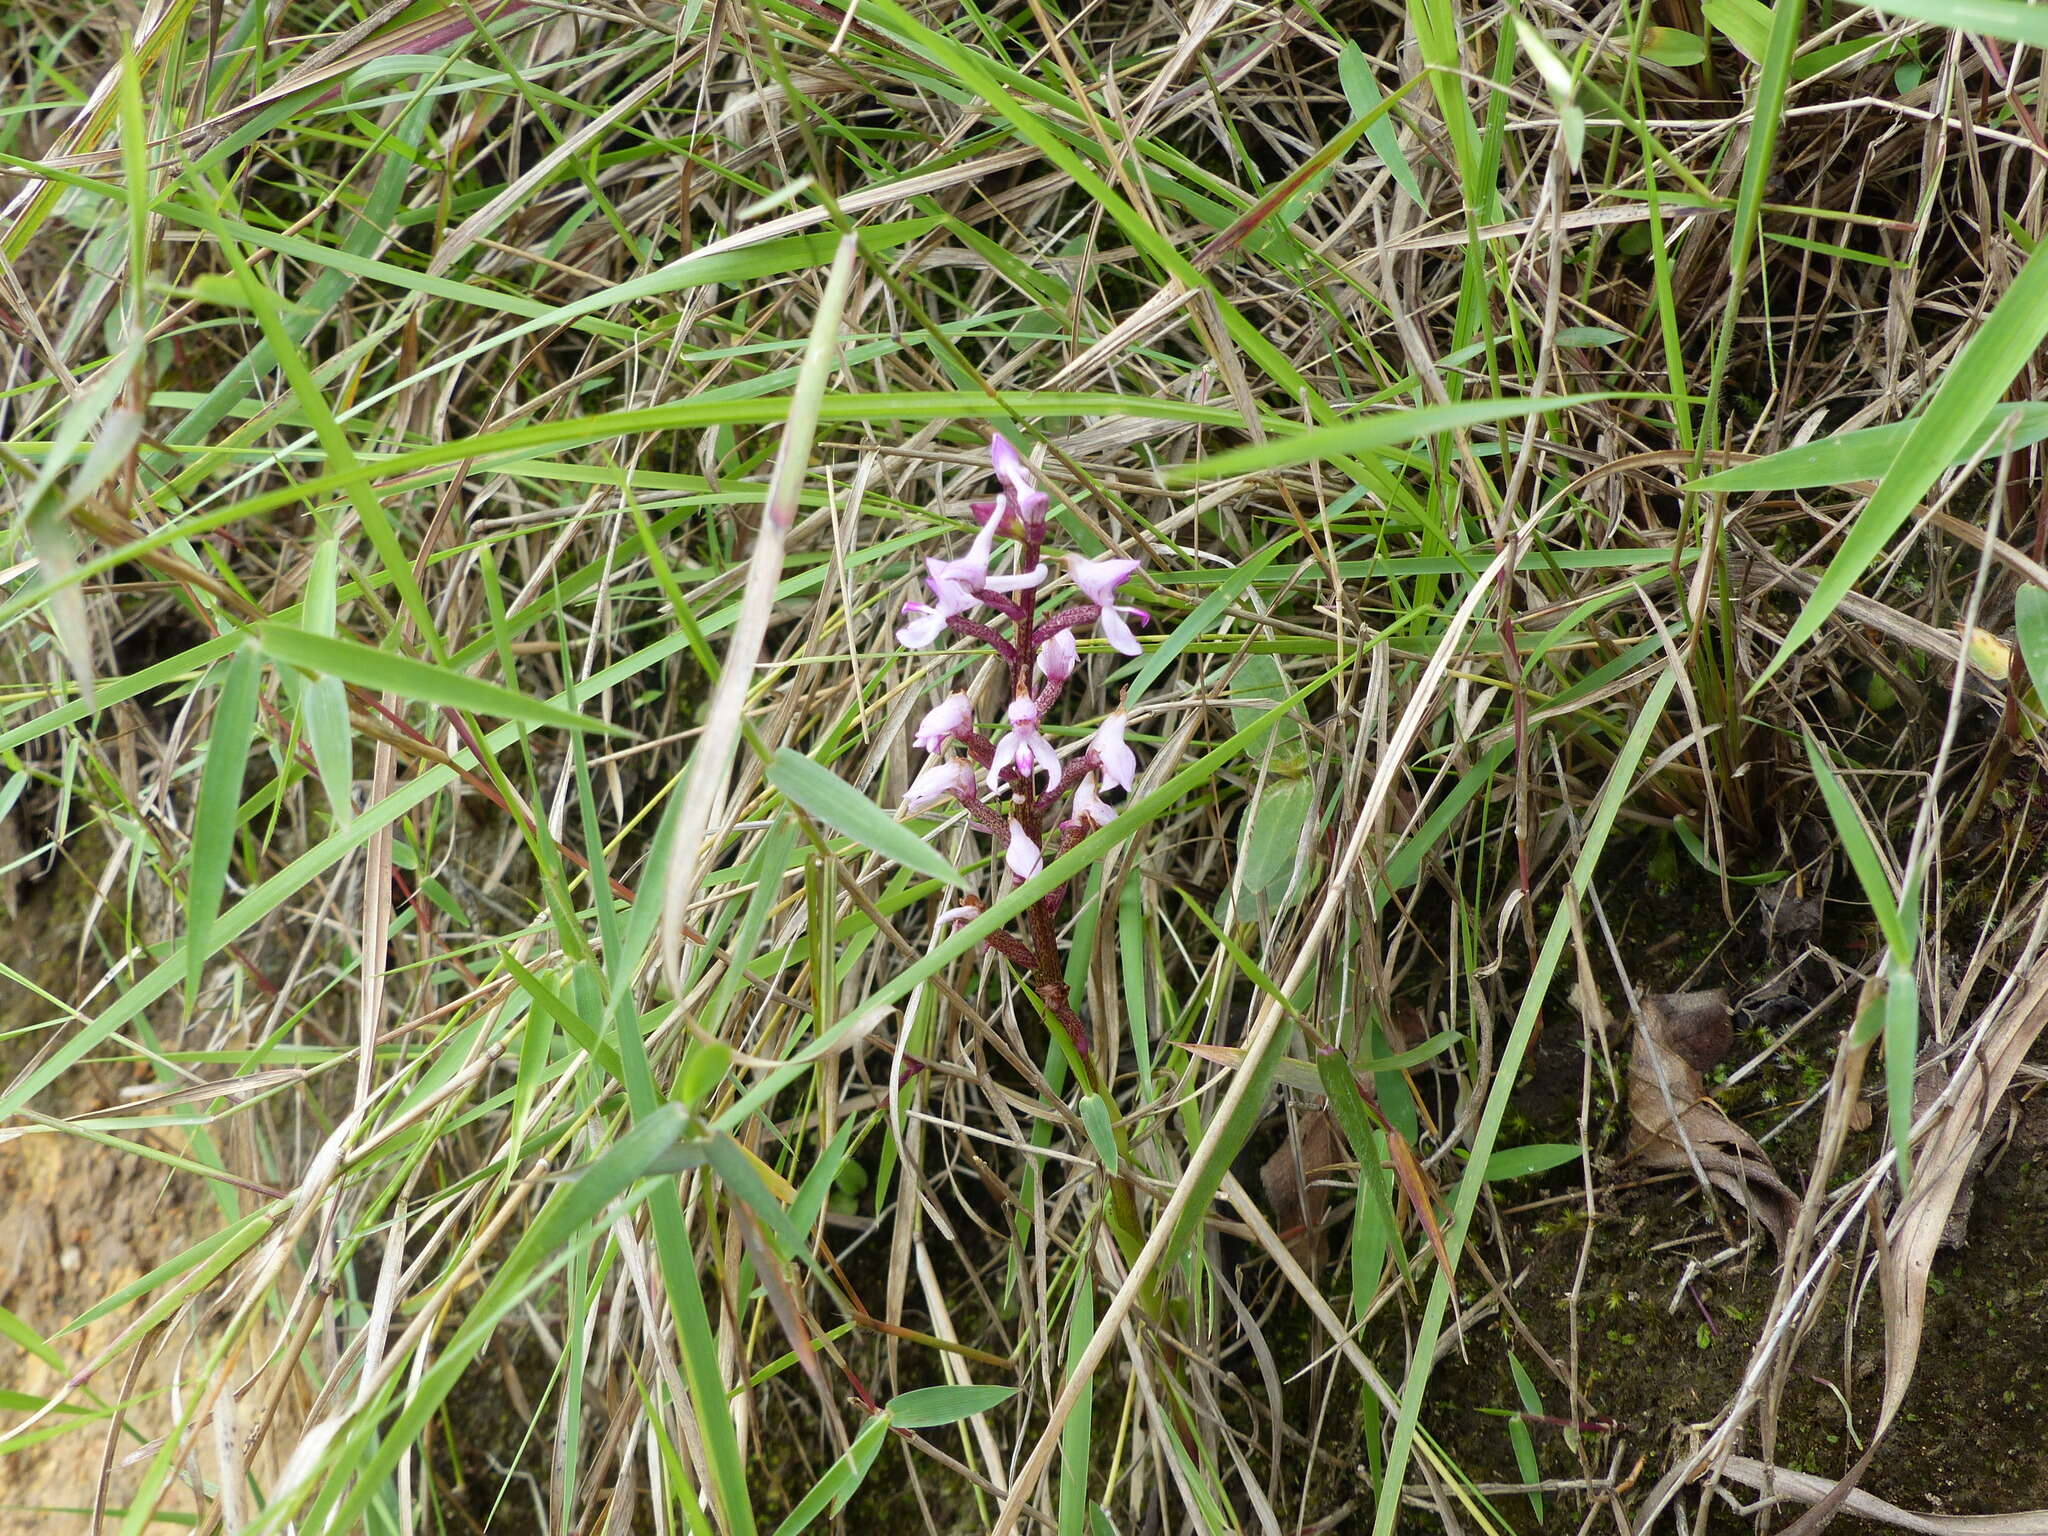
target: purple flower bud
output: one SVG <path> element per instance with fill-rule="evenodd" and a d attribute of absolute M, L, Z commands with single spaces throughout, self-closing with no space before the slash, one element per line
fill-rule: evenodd
<path fill-rule="evenodd" d="M 1090 739 L 1087 750 L 1101 766 L 1101 781 L 1105 788 L 1131 789 L 1138 769 L 1135 753 L 1125 742 L 1126 713 L 1120 708 L 1105 719 Z"/>
<path fill-rule="evenodd" d="M 975 789 L 975 771 L 971 762 L 961 758 L 932 758 L 906 791 L 901 804 L 903 814 L 918 814 L 948 798 L 963 799 L 973 794 Z"/>
<path fill-rule="evenodd" d="M 1037 488 L 1036 477 L 1028 463 L 1001 434 L 994 434 L 990 449 L 993 468 L 1006 493 L 998 501 L 993 520 L 1016 537 L 1043 539 L 1050 500 L 1047 494 Z"/>
<path fill-rule="evenodd" d="M 1071 629 L 1062 629 L 1042 648 L 1036 664 L 1039 674 L 1049 682 L 1062 683 L 1074 673 L 1079 663 L 1078 644 Z"/>
<path fill-rule="evenodd" d="M 1041 849 L 1026 834 L 1022 826 L 1014 817 L 1008 822 L 1008 839 L 1005 851 L 1005 865 L 1011 875 L 1020 883 L 1028 880 L 1040 872 L 1044 866 Z"/>
<path fill-rule="evenodd" d="M 956 691 L 927 713 L 916 728 L 913 739 L 920 749 L 932 753 L 940 752 L 948 741 L 964 736 L 973 729 L 973 710 L 971 701 L 965 692 Z"/>
<path fill-rule="evenodd" d="M 1102 800 L 1096 789 L 1094 775 L 1089 775 L 1081 780 L 1076 788 L 1073 801 L 1073 808 L 1077 818 L 1098 828 L 1106 825 L 1118 815 L 1116 809 Z"/>

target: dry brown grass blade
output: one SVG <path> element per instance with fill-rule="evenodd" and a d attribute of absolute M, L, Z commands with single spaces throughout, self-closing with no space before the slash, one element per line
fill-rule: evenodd
<path fill-rule="evenodd" d="M 1989 1515 L 1935 1516 L 1914 1513 L 1860 1489 L 1850 1492 L 1840 1505 L 1842 1513 L 1930 1536 L 2048 1536 L 2048 1509 Z M 1730 1456 L 1720 1470 L 1727 1479 L 1780 1498 L 1816 1503 L 1828 1496 L 1836 1486 L 1831 1480 L 1771 1465 L 1748 1456 Z"/>
<path fill-rule="evenodd" d="M 1630 1150 L 1644 1167 L 1656 1171 L 1690 1171 L 1727 1193 L 1764 1224 L 1781 1252 L 1798 1211 L 1798 1197 L 1781 1181 L 1761 1147 L 1705 1093 L 1701 1070 L 1727 1052 L 1730 1036 L 1725 992 L 1645 996 L 1629 1070 Z"/>
<path fill-rule="evenodd" d="M 2048 965 L 2036 956 L 2031 984 L 2010 1006 L 1986 1022 L 1977 1045 L 1961 1061 L 1933 1125 L 1914 1145 L 1914 1180 L 1908 1199 L 1887 1225 L 1879 1265 L 1887 1338 L 1883 1399 L 1869 1443 L 1855 1464 L 1783 1536 L 1811 1536 L 1825 1527 L 1854 1492 L 1902 1406 L 1918 1362 L 1924 1329 L 1927 1282 L 1950 1214 L 1997 1106 L 2021 1063 L 2048 1023 Z"/>

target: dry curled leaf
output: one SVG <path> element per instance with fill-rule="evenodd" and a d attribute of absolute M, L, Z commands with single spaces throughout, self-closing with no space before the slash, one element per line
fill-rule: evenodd
<path fill-rule="evenodd" d="M 1645 998 L 1629 1072 L 1630 1153 L 1650 1170 L 1691 1170 L 1733 1198 L 1762 1223 L 1781 1250 L 1797 1211 L 1798 1197 L 1779 1178 L 1760 1146 L 1705 1094 L 1701 1072 L 1725 1054 L 1732 1040 L 1726 992 L 1651 995 Z"/>
<path fill-rule="evenodd" d="M 1296 1260 L 1313 1275 L 1324 1258 L 1323 1231 L 1331 1198 L 1327 1178 L 1347 1161 L 1335 1121 L 1326 1108 L 1302 1114 L 1286 1139 L 1263 1164 L 1259 1178 L 1276 1226 Z"/>

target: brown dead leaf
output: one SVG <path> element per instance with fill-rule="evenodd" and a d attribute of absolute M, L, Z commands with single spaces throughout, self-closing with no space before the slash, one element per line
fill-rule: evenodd
<path fill-rule="evenodd" d="M 1760 1146 L 1705 1094 L 1701 1071 L 1724 1056 L 1732 1039 L 1726 992 L 1647 995 L 1637 1029 L 1629 1073 L 1630 1151 L 1647 1169 L 1690 1170 L 1733 1198 L 1768 1230 L 1781 1251 L 1798 1209 L 1798 1197 L 1779 1178 Z"/>
<path fill-rule="evenodd" d="M 1313 1275 L 1325 1256 L 1324 1231 L 1330 1199 L 1327 1177 L 1347 1161 L 1335 1121 L 1326 1108 L 1300 1115 L 1293 1131 L 1261 1166 L 1261 1184 L 1278 1231 L 1296 1260 Z"/>

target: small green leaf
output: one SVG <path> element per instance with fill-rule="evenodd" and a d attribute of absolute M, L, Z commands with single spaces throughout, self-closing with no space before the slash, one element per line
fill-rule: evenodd
<path fill-rule="evenodd" d="M 903 1429 L 920 1429 L 942 1426 L 996 1408 L 1016 1394 L 1015 1387 L 987 1385 L 945 1385 L 911 1390 L 890 1400 L 886 1410 L 893 1423 Z"/>
<path fill-rule="evenodd" d="M 1256 896 L 1292 876 L 1299 867 L 1302 832 L 1315 806 L 1314 782 L 1306 778 L 1268 780 L 1248 813 L 1239 873 L 1239 889 L 1247 896 Z"/>
<path fill-rule="evenodd" d="M 965 883 L 959 872 L 925 840 L 894 819 L 832 771 L 792 748 L 777 750 L 767 770 L 767 782 L 805 812 L 898 865 L 957 887 Z"/>
<path fill-rule="evenodd" d="M 373 648 L 356 641 L 273 622 L 260 625 L 255 633 L 263 650 L 280 663 L 415 700 L 528 724 L 616 735 L 628 734 L 622 728 L 597 721 L 562 707 L 448 668 Z"/>
<path fill-rule="evenodd" d="M 1489 1183 L 1529 1177 L 1580 1159 L 1583 1150 L 1578 1144 L 1531 1144 L 1522 1146 L 1495 1150 L 1488 1158 L 1485 1175 Z"/>
<path fill-rule="evenodd" d="M 1644 29 L 1640 47 L 1640 57 L 1664 67 L 1679 68 L 1695 66 L 1703 62 L 1706 56 L 1705 41 L 1697 34 L 1673 27 L 1653 26 Z"/>
<path fill-rule="evenodd" d="M 1729 39 L 1731 43 L 1753 63 L 1762 63 L 1768 45 L 1772 22 L 1771 9 L 1756 0 L 1702 0 L 1700 9 L 1703 19 Z"/>
<path fill-rule="evenodd" d="M 2048 591 L 2028 584 L 2019 588 L 2015 598 L 2015 627 L 2018 646 L 2027 668 L 2028 679 L 2037 695 L 2048 698 Z"/>
<path fill-rule="evenodd" d="M 1112 1113 L 1100 1095 L 1091 1092 L 1083 1095 L 1079 1105 L 1080 1116 L 1090 1143 L 1108 1171 L 1113 1175 L 1119 1171 L 1120 1159 L 1115 1137 Z"/>
<path fill-rule="evenodd" d="M 1338 69 L 1340 82 L 1353 117 L 1361 117 L 1379 107 L 1385 98 L 1374 75 L 1370 61 L 1355 41 L 1347 40 L 1339 56 Z M 1386 166 L 1397 186 L 1419 207 L 1428 206 L 1418 180 L 1400 145 L 1396 126 L 1388 117 L 1381 117 L 1365 130 L 1365 140 Z"/>
<path fill-rule="evenodd" d="M 1533 1440 L 1525 1420 L 1517 1418 L 1509 1420 L 1510 1437 L 1523 1481 L 1529 1483 L 1541 1482 L 1541 1470 Z M 1540 1417 L 1543 1412 L 1542 1402 L 1533 1382 L 1515 1354 L 1510 1350 L 1508 1355 L 1511 1371 L 1523 1410 L 1526 1414 Z M 1532 1490 L 1528 1496 L 1536 1518 L 1541 1521 L 1543 1514 L 1542 1493 Z"/>

